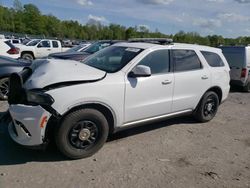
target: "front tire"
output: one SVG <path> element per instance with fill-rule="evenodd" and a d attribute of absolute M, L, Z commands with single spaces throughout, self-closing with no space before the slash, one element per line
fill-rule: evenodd
<path fill-rule="evenodd" d="M 24 53 L 21 57 L 22 59 L 27 60 L 32 60 L 30 61 L 34 60 L 34 58 L 32 54 L 28 53 Z"/>
<path fill-rule="evenodd" d="M 213 119 L 215 116 L 217 112 L 219 105 L 219 100 L 218 96 L 215 92 L 212 91 L 206 92 L 203 97 L 194 113 L 194 118 L 200 122 L 207 122 Z"/>
<path fill-rule="evenodd" d="M 87 157 L 91 156 L 99 150 L 103 146 L 107 139 L 109 131 L 108 123 L 105 117 L 102 113 L 97 110 L 93 109 L 82 109 L 73 112 L 67 115 L 63 120 L 60 126 L 57 130 L 55 136 L 55 141 L 58 148 L 61 152 L 63 154 L 67 157 L 71 159 L 78 159 Z"/>
<path fill-rule="evenodd" d="M 8 99 L 9 87 L 9 78 L 3 78 L 1 79 L 0 80 L 0 100 L 6 100 Z"/>

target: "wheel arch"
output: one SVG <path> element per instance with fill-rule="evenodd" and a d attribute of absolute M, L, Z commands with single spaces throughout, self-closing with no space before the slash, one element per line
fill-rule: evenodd
<path fill-rule="evenodd" d="M 203 95 L 201 97 L 198 103 L 195 108 L 195 112 L 201 102 L 203 98 L 203 97 L 207 92 L 211 91 L 215 92 L 218 96 L 219 100 L 219 104 L 221 104 L 222 98 L 223 93 L 222 95 L 222 89 L 218 86 L 214 86 L 205 91 Z"/>
<path fill-rule="evenodd" d="M 71 108 L 62 114 L 62 115 L 59 119 L 53 116 L 51 116 L 47 124 L 45 132 L 45 140 L 52 138 L 52 134 L 56 126 L 60 126 L 61 121 L 69 114 L 74 111 L 82 109 L 87 108 L 95 109 L 101 112 L 106 118 L 108 122 L 109 126 L 109 132 L 110 134 L 114 133 L 115 129 L 115 126 L 117 121 L 114 110 L 109 106 L 103 103 L 91 102 L 87 103 L 86 103 L 75 106 Z"/>
<path fill-rule="evenodd" d="M 25 54 L 29 54 L 33 56 L 34 60 L 35 58 L 34 53 L 31 51 L 22 51 L 21 53 L 21 57 Z"/>
<path fill-rule="evenodd" d="M 222 94 L 222 89 L 218 86 L 214 86 L 212 87 L 205 92 L 204 94 L 209 91 L 211 91 L 215 92 L 218 96 L 219 100 L 219 104 L 221 104 L 223 93 Z"/>

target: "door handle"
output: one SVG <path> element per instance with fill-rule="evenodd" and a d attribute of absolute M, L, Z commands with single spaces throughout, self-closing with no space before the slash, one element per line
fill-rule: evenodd
<path fill-rule="evenodd" d="M 170 80 L 164 80 L 166 81 L 162 81 L 162 85 L 172 84 L 171 83 L 173 82 Z"/>
<path fill-rule="evenodd" d="M 51 51 L 51 49 L 47 49 L 47 51 Z"/>
<path fill-rule="evenodd" d="M 200 78 L 204 80 L 208 79 L 208 76 L 205 75 Z"/>

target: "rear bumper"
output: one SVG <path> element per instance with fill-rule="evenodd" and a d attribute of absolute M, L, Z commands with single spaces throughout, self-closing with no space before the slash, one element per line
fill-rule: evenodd
<path fill-rule="evenodd" d="M 12 120 L 12 121 L 9 125 L 9 133 L 12 139 L 16 142 L 21 145 L 28 146 L 37 146 L 43 144 L 45 141 L 45 132 L 48 121 L 49 117 L 50 119 L 51 114 L 40 106 L 15 105 L 10 105 L 9 110 Z"/>

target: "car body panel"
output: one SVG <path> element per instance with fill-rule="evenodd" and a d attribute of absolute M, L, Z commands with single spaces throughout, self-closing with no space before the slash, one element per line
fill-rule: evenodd
<path fill-rule="evenodd" d="M 0 56 L 0 78 L 5 78 L 11 76 L 9 75 L 15 72 L 18 72 L 22 71 L 24 67 L 27 67 L 31 65 L 31 62 L 26 62 L 22 61 L 7 57 L 3 56 Z"/>
<path fill-rule="evenodd" d="M 76 81 L 91 81 L 101 79 L 105 76 L 105 72 L 76 61 L 66 60 L 62 61 L 58 60 L 45 60 L 44 62 L 40 64 L 39 68 L 33 69 L 33 73 L 31 77 L 29 78 L 25 84 L 25 88 L 30 89 L 39 88 L 43 88 L 47 86 L 59 83 L 62 83 Z M 58 69 L 59 65 L 61 70 L 59 72 Z"/>
<path fill-rule="evenodd" d="M 125 89 L 124 78 L 124 73 L 120 72 L 113 74 L 109 74 L 103 79 L 99 81 L 91 83 L 87 83 L 74 85 L 67 87 L 63 87 L 56 89 L 50 90 L 46 92 L 54 98 L 59 99 L 54 102 L 52 106 L 59 114 L 63 115 L 67 112 L 75 107 L 80 106 L 86 104 L 101 104 L 105 106 L 110 109 L 115 115 L 116 122 L 115 126 L 121 126 L 123 123 L 123 117 L 124 109 L 123 109 Z M 75 92 L 69 92 L 69 88 L 70 90 Z M 66 95 L 62 95 L 63 92 Z"/>
<path fill-rule="evenodd" d="M 9 127 L 9 130 L 11 138 L 16 141 L 16 142 L 26 146 L 33 146 L 40 145 L 44 142 L 45 132 L 48 118 L 49 119 L 51 115 L 51 114 L 39 106 L 16 105 L 10 105 L 9 110 L 11 114 L 12 119 L 13 119 L 12 123 Z M 24 126 L 25 124 L 25 129 L 20 124 L 21 122 Z M 43 118 L 45 117 L 47 118 L 44 122 Z M 16 130 L 16 134 L 14 130 L 14 128 Z M 27 131 L 25 131 L 26 128 Z M 27 133 L 29 132 L 30 134 Z"/>

